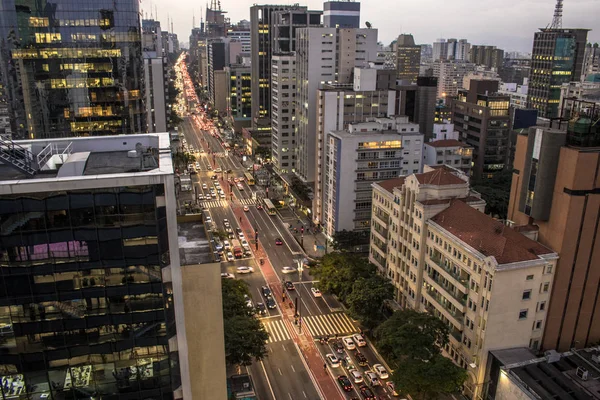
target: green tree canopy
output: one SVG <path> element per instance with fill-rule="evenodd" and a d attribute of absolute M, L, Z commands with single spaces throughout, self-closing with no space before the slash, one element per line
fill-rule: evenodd
<path fill-rule="evenodd" d="M 368 278 L 358 278 L 353 285 L 351 293 L 347 297 L 347 302 L 350 308 L 350 314 L 361 321 L 365 327 L 372 329 L 384 320 L 384 316 L 382 312 L 383 301 L 393 299 L 394 288 L 389 280 L 379 275 L 375 275 Z"/>
<path fill-rule="evenodd" d="M 323 257 L 320 264 L 315 267 L 311 270 L 312 274 L 319 280 L 318 286 L 321 290 L 336 295 L 341 301 L 346 302 L 346 298 L 352 291 L 354 283 L 360 278 L 368 278 L 376 275 L 376 267 L 365 259 L 348 253 L 330 253 Z"/>

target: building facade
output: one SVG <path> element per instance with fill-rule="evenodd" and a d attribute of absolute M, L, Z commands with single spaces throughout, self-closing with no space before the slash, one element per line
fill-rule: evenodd
<path fill-rule="evenodd" d="M 423 164 L 431 166 L 443 165 L 447 165 L 463 172 L 466 176 L 470 176 L 471 170 L 473 151 L 472 147 L 456 139 L 439 139 L 425 143 L 423 155 Z"/>
<path fill-rule="evenodd" d="M 540 117 L 549 118 L 558 117 L 561 84 L 580 80 L 582 72 L 588 29 L 559 29 L 547 28 L 535 33 L 534 37 L 528 95 L 528 108 L 537 109 Z"/>
<path fill-rule="evenodd" d="M 240 131 L 242 127 L 249 127 L 251 120 L 251 68 L 249 65 L 235 64 L 225 68 L 228 72 L 229 89 L 228 104 L 228 113 L 233 119 L 236 132 Z"/>
<path fill-rule="evenodd" d="M 600 48 L 597 42 L 593 44 L 587 43 L 585 50 L 584 62 L 582 70 L 581 81 L 585 81 L 591 76 L 600 74 Z"/>
<path fill-rule="evenodd" d="M 117 7 L 115 2 L 108 0 L 86 1 L 84 5 L 64 0 L 57 0 L 54 7 L 46 7 L 45 3 L 6 0 L 1 2 L 2 10 L 0 32 L 2 43 L 0 50 L 3 86 L 7 88 L 10 109 L 14 119 L 13 131 L 15 138 L 38 138 L 95 135 L 126 134 L 141 132 L 146 130 L 145 111 L 143 104 L 143 67 L 139 3 L 134 0 L 126 0 Z"/>
<path fill-rule="evenodd" d="M 433 76 L 438 78 L 437 93 L 437 97 L 441 99 L 446 99 L 458 95 L 458 90 L 463 88 L 463 78 L 469 73 L 475 71 L 476 67 L 475 64 L 462 61 L 452 61 L 440 60 L 433 63 Z"/>
<path fill-rule="evenodd" d="M 271 148 L 271 159 L 274 167 L 284 174 L 296 172 L 297 154 L 296 121 L 295 114 L 297 105 L 296 100 L 296 58 L 295 53 L 288 53 L 286 54 L 274 54 L 272 57 L 272 76 L 271 81 L 272 89 L 271 134 L 272 139 Z"/>
<path fill-rule="evenodd" d="M 373 183 L 373 204 L 370 261 L 377 265 L 381 274 L 389 278 L 396 289 L 396 298 L 401 306 L 431 313 L 450 326 L 449 342 L 442 353 L 468 372 L 465 393 L 471 398 L 478 398 L 484 394 L 488 354 L 491 349 L 514 347 L 539 348 L 546 321 L 545 310 L 549 303 L 557 255 L 551 250 L 484 214 L 485 203 L 470 190 L 467 176 L 450 168 L 442 166 L 434 168 L 425 167 L 425 173 L 411 175 L 403 179 Z"/>
<path fill-rule="evenodd" d="M 477 65 L 484 66 L 490 69 L 494 68 L 497 72 L 503 65 L 504 57 L 504 50 L 495 48 L 497 46 L 476 45 L 472 45 L 470 49 L 469 56 L 469 61 Z"/>
<path fill-rule="evenodd" d="M 350 1 L 346 2 L 338 1 L 327 1 L 323 3 L 323 26 L 333 28 L 352 28 L 356 29 L 360 28 L 360 2 Z"/>
<path fill-rule="evenodd" d="M 471 46 L 466 39 L 457 40 L 457 39 L 439 39 L 433 43 L 433 61 L 445 60 L 468 61 Z"/>
<path fill-rule="evenodd" d="M 396 63 L 397 79 L 416 84 L 419 73 L 421 56 L 421 47 L 416 45 L 415 44 L 413 36 L 409 34 L 401 34 L 396 41 Z"/>

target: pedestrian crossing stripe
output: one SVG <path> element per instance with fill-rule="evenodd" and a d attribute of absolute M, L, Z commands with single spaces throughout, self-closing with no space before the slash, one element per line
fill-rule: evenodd
<path fill-rule="evenodd" d="M 254 205 L 256 204 L 256 200 L 251 199 L 247 198 L 243 198 L 241 199 L 237 199 L 239 200 L 241 204 L 246 205 Z"/>
<path fill-rule="evenodd" d="M 310 332 L 313 336 L 317 336 L 341 334 L 348 334 L 358 332 L 358 329 L 353 324 L 349 317 L 345 313 L 342 312 L 338 313 L 334 313 L 302 317 L 302 321 L 305 326 L 307 326 Z"/>
<path fill-rule="evenodd" d="M 227 201 L 223 200 L 214 200 L 210 201 L 201 201 L 200 204 L 202 207 L 209 208 L 213 208 L 224 207 L 227 205 Z"/>
<path fill-rule="evenodd" d="M 262 323 L 269 336 L 267 343 L 273 343 L 291 339 L 283 321 L 279 319 L 280 320 L 263 321 Z"/>

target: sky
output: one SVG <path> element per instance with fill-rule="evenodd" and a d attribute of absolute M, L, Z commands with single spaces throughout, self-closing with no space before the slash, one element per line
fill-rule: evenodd
<path fill-rule="evenodd" d="M 471 44 L 484 45 L 494 45 L 506 51 L 531 52 L 534 32 L 552 22 L 555 4 L 553 0 L 361 0 L 361 27 L 368 20 L 378 31 L 378 40 L 387 45 L 401 33 L 409 33 L 413 35 L 417 44 L 433 43 L 437 38 L 466 38 Z M 194 17 L 198 27 L 200 22 L 200 16 L 205 13 L 206 0 L 141 0 L 140 7 L 145 18 L 152 16 L 161 21 L 164 30 L 168 18 L 173 21 L 173 29 L 181 42 L 188 43 Z M 588 35 L 588 42 L 600 42 L 600 0 L 565 0 L 563 7 L 563 28 L 587 28 L 592 30 Z M 249 20 L 249 7 L 254 4 L 296 4 L 294 0 L 265 1 L 261 2 L 254 0 L 221 0 L 222 9 L 227 11 L 232 24 L 244 18 Z M 322 9 L 322 1 L 311 0 L 298 3 L 314 10 Z"/>

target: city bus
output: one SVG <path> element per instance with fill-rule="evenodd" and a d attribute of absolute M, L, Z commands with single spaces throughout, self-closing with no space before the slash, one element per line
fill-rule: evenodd
<path fill-rule="evenodd" d="M 247 172 L 243 174 L 246 182 L 249 186 L 255 185 L 255 181 L 253 175 Z"/>
<path fill-rule="evenodd" d="M 269 215 L 276 215 L 276 209 L 270 199 L 265 199 L 267 198 L 263 199 L 265 209 Z"/>

